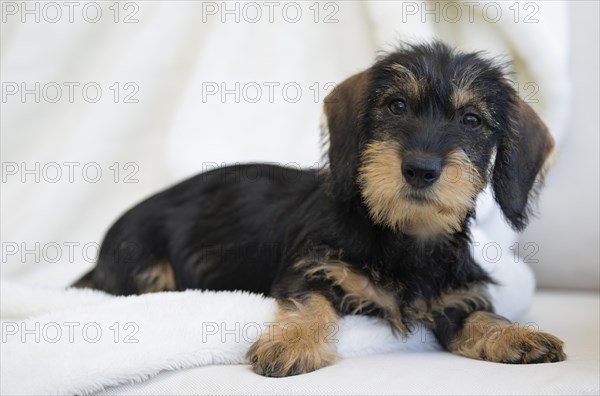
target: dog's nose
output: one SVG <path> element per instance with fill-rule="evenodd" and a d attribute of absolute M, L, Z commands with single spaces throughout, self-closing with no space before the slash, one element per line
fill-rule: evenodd
<path fill-rule="evenodd" d="M 410 156 L 404 159 L 402 167 L 402 172 L 405 179 L 410 185 L 416 188 L 424 188 L 431 185 L 440 177 L 441 171 L 441 160 L 435 158 L 416 156 Z"/>

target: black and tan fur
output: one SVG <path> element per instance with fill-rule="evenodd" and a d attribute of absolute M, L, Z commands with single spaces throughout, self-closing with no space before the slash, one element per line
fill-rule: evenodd
<path fill-rule="evenodd" d="M 328 168 L 304 171 L 260 164 L 226 167 L 193 177 L 144 201 L 123 215 L 108 231 L 96 267 L 79 282 L 117 295 L 183 289 L 248 290 L 276 297 L 279 307 L 275 326 L 251 347 L 248 356 L 256 373 L 278 377 L 308 372 L 332 363 L 336 359 L 335 344 L 328 343 L 322 332 L 346 314 L 376 315 L 388 321 L 396 333 L 407 334 L 420 323 L 429 327 L 446 350 L 467 357 L 506 363 L 554 362 L 565 359 L 561 341 L 553 336 L 516 326 L 495 314 L 485 291 L 491 279 L 470 254 L 469 225 L 475 214 L 476 197 L 491 183 L 495 198 L 510 224 L 518 231 L 526 226 L 532 199 L 553 148 L 553 139 L 536 113 L 516 95 L 501 66 L 477 53 L 459 53 L 440 43 L 406 46 L 379 59 L 372 67 L 342 82 L 325 100 L 325 128 L 328 132 Z"/>

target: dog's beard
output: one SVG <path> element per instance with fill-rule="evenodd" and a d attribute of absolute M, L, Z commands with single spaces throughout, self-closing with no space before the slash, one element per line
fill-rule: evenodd
<path fill-rule="evenodd" d="M 396 231 L 426 237 L 452 233 L 460 230 L 468 212 L 474 208 L 477 195 L 483 188 L 484 184 L 479 173 L 462 150 L 452 151 L 447 157 L 439 180 L 428 189 L 415 189 L 406 183 L 401 171 L 402 167 L 401 151 L 398 143 L 393 141 L 378 141 L 368 144 L 362 155 L 362 164 L 358 171 L 358 181 L 363 199 L 374 222 L 388 227 Z"/>

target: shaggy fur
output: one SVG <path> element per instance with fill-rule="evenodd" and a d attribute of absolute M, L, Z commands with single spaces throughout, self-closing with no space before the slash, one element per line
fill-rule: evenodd
<path fill-rule="evenodd" d="M 257 373 L 279 377 L 311 371 L 335 361 L 335 350 L 318 336 L 344 314 L 377 315 L 387 320 L 398 333 L 407 333 L 419 322 L 429 327 L 446 350 L 469 357 L 509 363 L 529 363 L 564 360 L 561 341 L 545 333 L 523 332 L 496 315 L 484 291 L 490 277 L 475 263 L 469 248 L 469 224 L 474 215 L 476 196 L 491 182 L 495 198 L 510 224 L 519 231 L 526 226 L 533 193 L 544 175 L 545 163 L 554 147 L 550 133 L 535 112 L 517 96 L 500 66 L 478 53 L 459 53 L 440 43 L 406 46 L 379 59 L 372 67 L 342 82 L 325 100 L 323 128 L 329 133 L 329 168 L 303 171 L 259 164 L 227 167 L 198 175 L 152 197 L 129 210 L 110 228 L 102 245 L 97 266 L 79 282 L 118 295 L 177 289 L 247 290 L 275 296 L 279 303 L 277 332 L 261 337 L 247 355 Z M 502 342 L 492 342 L 487 331 L 466 331 L 489 323 L 500 323 L 493 335 Z M 285 328 L 294 327 L 294 337 L 286 337 Z"/>

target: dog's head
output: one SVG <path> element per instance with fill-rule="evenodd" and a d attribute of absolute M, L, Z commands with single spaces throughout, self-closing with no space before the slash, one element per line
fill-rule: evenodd
<path fill-rule="evenodd" d="M 530 106 L 520 99 L 507 78 L 501 66 L 477 53 L 459 53 L 440 43 L 428 45 L 412 45 L 383 57 L 370 68 L 345 80 L 325 100 L 325 112 L 329 136 L 329 159 L 334 193 L 338 199 L 346 200 L 359 197 L 366 206 L 373 221 L 397 231 L 424 236 L 448 234 L 461 230 L 469 214 L 473 212 L 477 195 L 491 182 L 496 199 L 506 217 L 515 229 L 522 230 L 527 224 L 532 192 L 544 171 L 546 161 L 553 150 L 553 140 L 546 127 Z"/>

